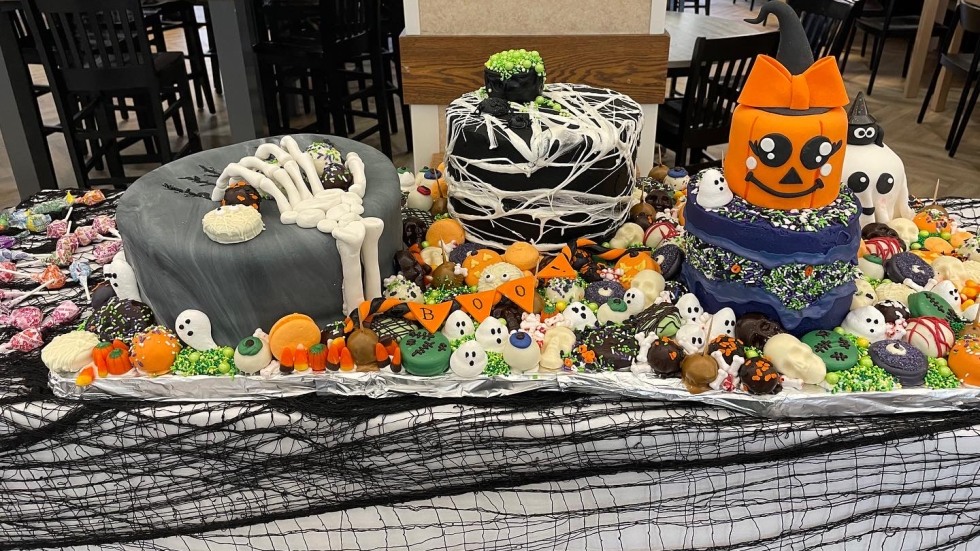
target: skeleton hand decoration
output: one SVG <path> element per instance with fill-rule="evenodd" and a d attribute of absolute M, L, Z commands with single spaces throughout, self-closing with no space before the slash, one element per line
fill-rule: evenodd
<path fill-rule="evenodd" d="M 363 199 L 366 189 L 365 165 L 355 152 L 347 153 L 345 165 L 352 178 L 348 191 L 324 188 L 314 159 L 309 152 L 302 150 L 292 137 L 284 136 L 279 146 L 269 143 L 258 146 L 255 155 L 228 165 L 220 175 L 210 197 L 214 201 L 221 201 L 232 179 L 243 180 L 275 200 L 282 224 L 294 224 L 302 228 L 315 229 L 335 237 L 340 254 L 344 276 L 343 287 L 345 312 L 355 308 L 363 301 L 381 296 L 381 283 L 378 253 L 378 243 L 385 224 L 378 218 L 363 218 Z M 277 162 L 271 164 L 267 159 L 273 156 Z"/>

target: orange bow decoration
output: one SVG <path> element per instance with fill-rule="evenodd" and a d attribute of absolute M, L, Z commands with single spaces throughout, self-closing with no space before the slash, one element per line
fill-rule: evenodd
<path fill-rule="evenodd" d="M 794 110 L 804 110 L 812 108 L 835 108 L 847 105 L 849 100 L 836 60 L 832 57 L 825 57 L 818 60 L 801 75 L 792 75 L 777 59 L 760 54 L 748 76 L 738 101 L 743 105 L 758 108 L 788 108 Z"/>

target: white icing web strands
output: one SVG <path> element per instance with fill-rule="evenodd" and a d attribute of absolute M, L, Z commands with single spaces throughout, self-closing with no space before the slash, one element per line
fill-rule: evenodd
<path fill-rule="evenodd" d="M 577 228 L 584 229 L 583 237 L 597 239 L 623 223 L 627 217 L 636 178 L 635 155 L 642 123 L 641 107 L 629 97 L 610 90 L 565 84 L 554 84 L 546 86 L 545 95 L 559 103 L 564 110 L 560 113 L 539 110 L 536 106 L 510 105 L 516 110 L 529 112 L 531 136 L 527 141 L 499 118 L 476 112 L 481 99 L 476 93 L 465 94 L 446 108 L 450 134 L 447 149 L 447 179 L 450 197 L 466 208 L 464 213 L 450 202 L 450 213 L 466 227 L 467 239 L 483 245 L 501 247 L 518 240 L 528 240 L 544 251 L 559 250 L 562 244 L 542 242 L 546 233 Z M 520 163 L 503 157 L 466 158 L 454 153 L 464 130 L 482 124 L 486 125 L 491 150 L 505 139 L 524 158 Z M 566 189 L 580 176 L 590 171 L 608 171 L 611 178 L 622 165 L 628 168 L 628 184 L 615 198 L 589 192 L 601 187 L 605 179 L 586 191 Z M 523 174 L 528 177 L 529 189 L 513 191 L 501 190 L 478 176 L 475 169 L 496 174 Z M 534 175 L 539 169 L 566 168 L 567 174 L 564 180 L 552 188 L 533 189 Z M 494 232 L 485 231 L 466 222 L 490 220 Z M 565 159 L 573 149 L 580 152 L 570 161 Z M 518 222 L 529 218 L 536 223 L 536 227 Z"/>

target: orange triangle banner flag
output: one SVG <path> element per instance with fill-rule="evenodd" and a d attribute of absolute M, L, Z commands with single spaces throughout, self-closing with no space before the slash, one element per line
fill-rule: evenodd
<path fill-rule="evenodd" d="M 533 312 L 534 296 L 537 280 L 532 276 L 527 276 L 504 284 L 496 288 L 499 293 L 511 300 L 526 312 Z"/>
<path fill-rule="evenodd" d="M 410 310 L 416 317 L 416 321 L 431 333 L 437 332 L 440 328 L 449 314 L 453 303 L 450 301 L 431 305 L 411 302 L 407 303 Z"/>
<path fill-rule="evenodd" d="M 579 275 L 571 265 L 567 257 L 563 254 L 559 254 L 546 266 L 538 272 L 537 277 L 542 279 L 559 278 L 575 278 Z"/>
<path fill-rule="evenodd" d="M 496 290 L 491 290 L 478 293 L 459 295 L 454 298 L 458 302 L 465 312 L 469 314 L 477 322 L 481 323 L 490 315 L 496 296 Z"/>

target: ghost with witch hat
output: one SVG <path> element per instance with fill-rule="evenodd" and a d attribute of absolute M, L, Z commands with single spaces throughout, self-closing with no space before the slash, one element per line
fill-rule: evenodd
<path fill-rule="evenodd" d="M 883 131 L 875 118 L 869 113 L 863 93 L 859 92 L 851 106 L 848 116 L 848 134 L 842 174 L 843 180 L 858 197 L 861 205 L 860 222 L 862 226 L 873 222 L 886 223 L 896 218 L 912 218 L 914 214 L 908 204 L 908 189 L 903 161 L 883 141 Z"/>

